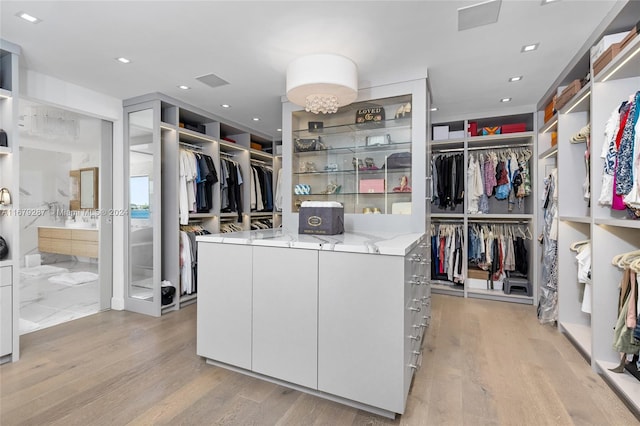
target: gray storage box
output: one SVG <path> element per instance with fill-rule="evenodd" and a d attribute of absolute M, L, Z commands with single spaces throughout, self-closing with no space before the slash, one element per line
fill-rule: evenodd
<path fill-rule="evenodd" d="M 340 206 L 315 206 L 316 203 L 303 202 L 299 212 L 299 234 L 334 235 L 344 233 L 344 207 L 338 203 L 334 203 Z M 304 205 L 308 203 L 313 206 Z"/>

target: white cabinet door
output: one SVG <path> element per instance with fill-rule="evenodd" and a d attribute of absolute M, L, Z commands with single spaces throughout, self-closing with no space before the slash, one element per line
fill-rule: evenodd
<path fill-rule="evenodd" d="M 404 257 L 349 253 L 319 252 L 318 371 L 318 390 L 398 413 L 404 412 L 403 386 L 405 367 L 405 324 Z"/>
<path fill-rule="evenodd" d="M 253 371 L 313 389 L 317 389 L 317 332 L 318 252 L 314 250 L 266 247 L 254 247 L 253 258 Z"/>
<path fill-rule="evenodd" d="M 12 328 L 12 285 L 0 287 L 0 356 L 4 356 L 12 353 L 12 335 L 13 337 Z M 0 268 L 1 270 L 6 268 Z"/>
<path fill-rule="evenodd" d="M 207 358 L 251 370 L 252 271 L 252 247 L 240 245 L 208 243 L 199 242 L 198 247 L 198 300 L 197 323 L 197 354 Z"/>

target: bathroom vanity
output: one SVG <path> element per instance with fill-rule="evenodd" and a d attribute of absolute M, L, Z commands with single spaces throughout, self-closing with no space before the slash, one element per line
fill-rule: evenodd
<path fill-rule="evenodd" d="M 94 228 L 84 228 L 62 227 L 49 226 L 45 227 L 38 227 L 38 251 L 45 253 L 51 253 L 98 258 L 99 248 L 98 241 L 98 229 Z"/>

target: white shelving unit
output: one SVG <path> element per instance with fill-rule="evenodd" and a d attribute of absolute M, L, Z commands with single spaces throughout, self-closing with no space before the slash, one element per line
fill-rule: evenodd
<path fill-rule="evenodd" d="M 473 120 L 460 120 L 433 124 L 433 126 L 448 126 L 450 131 L 464 131 L 467 136 L 441 140 L 430 140 L 429 145 L 429 158 L 445 155 L 464 154 L 464 171 L 465 199 L 463 203 L 445 210 L 431 202 L 429 215 L 432 224 L 445 223 L 460 224 L 464 229 L 463 262 L 465 284 L 462 285 L 447 281 L 432 279 L 431 284 L 434 292 L 443 294 L 528 304 L 535 304 L 537 299 L 535 290 L 538 272 L 535 264 L 537 244 L 530 240 L 527 246 L 529 265 L 528 279 L 534 292 L 529 296 L 515 293 L 507 294 L 501 289 L 477 288 L 468 285 L 468 261 L 467 257 L 468 235 L 468 225 L 473 224 L 517 224 L 528 227 L 533 236 L 535 226 L 533 225 L 537 194 L 536 165 L 537 153 L 535 113 L 520 114 L 492 117 L 484 117 Z M 522 211 L 516 208 L 509 213 L 507 200 L 496 200 L 494 196 L 489 198 L 489 213 L 477 214 L 468 213 L 467 169 L 470 155 L 477 152 L 495 150 L 509 149 L 529 148 L 533 154 L 529 162 L 529 170 L 532 186 L 532 193 L 524 199 Z M 466 130 L 472 121 L 477 122 L 478 128 L 505 124 L 526 123 L 526 130 L 522 132 L 482 136 L 470 136 Z"/>
<path fill-rule="evenodd" d="M 219 233 L 223 222 L 234 222 L 243 230 L 249 230 L 252 218 L 271 218 L 274 224 L 279 223 L 274 212 L 250 212 L 251 178 L 251 161 L 257 161 L 277 170 L 273 155 L 265 150 L 272 151 L 274 142 L 270 137 L 235 124 L 227 122 L 209 113 L 164 95 L 155 93 L 124 101 L 125 116 L 134 111 L 153 109 L 153 118 L 149 132 L 151 145 L 155 144 L 156 132 L 159 140 L 159 158 L 153 157 L 161 164 L 159 176 L 155 176 L 155 181 L 160 181 L 161 219 L 158 231 L 154 226 L 152 243 L 159 254 L 154 259 L 154 270 L 161 270 L 160 274 L 154 275 L 151 286 L 155 296 L 145 302 L 137 300 L 128 305 L 127 309 L 149 314 L 156 315 L 179 309 L 197 300 L 197 293 L 180 294 L 180 235 L 179 192 L 180 148 L 186 148 L 212 157 L 219 180 L 221 178 L 220 159 L 225 156 L 231 157 L 238 165 L 243 177 L 241 190 L 242 210 L 238 212 L 221 212 L 220 181 L 212 186 L 212 208 L 208 211 L 189 212 L 189 224 L 197 224 L 211 233 Z M 159 295 L 160 283 L 167 279 L 177 290 L 172 303 L 162 306 Z M 273 198 L 275 194 L 275 182 L 271 184 Z"/>
<path fill-rule="evenodd" d="M 0 234 L 5 240 L 9 248 L 8 257 L 0 261 L 0 363 L 19 360 L 19 309 L 20 305 L 19 290 L 19 269 L 20 265 L 19 256 L 19 234 L 20 230 L 19 217 L 15 213 L 20 206 L 19 175 L 18 165 L 20 152 L 19 147 L 19 133 L 17 128 L 19 95 L 19 63 L 21 52 L 21 48 L 0 38 L 0 80 L 3 85 L 0 89 L 0 127 L 7 133 L 8 147 L 0 147 L 0 186 L 10 190 L 12 205 L 4 206 L 0 209 Z"/>
<path fill-rule="evenodd" d="M 626 211 L 614 210 L 598 203 L 602 187 L 603 159 L 599 157 L 603 146 L 605 125 L 614 110 L 631 95 L 640 90 L 640 37 L 636 36 L 602 71 L 594 75 L 587 47 L 582 53 L 582 59 L 576 59 L 558 80 L 567 82 L 589 73 L 593 77 L 555 116 L 541 127 L 541 135 L 558 130 L 557 154 L 550 147 L 540 158 L 540 169 L 557 155 L 559 195 L 558 261 L 558 324 L 561 331 L 570 339 L 598 373 L 608 382 L 636 413 L 640 413 L 640 381 L 627 372 L 613 373 L 609 369 L 620 365 L 620 355 L 613 348 L 614 327 L 618 316 L 619 285 L 624 271 L 610 262 L 616 254 L 640 249 L 640 220 L 630 219 Z M 592 286 L 591 314 L 582 311 L 583 285 L 578 283 L 576 254 L 568 248 L 574 241 L 591 240 Z M 592 38 L 597 42 L 603 35 L 628 30 L 630 16 L 638 16 L 640 6 L 636 1 L 619 5 L 619 13 L 602 32 Z M 588 148 L 585 143 L 570 143 L 570 138 L 589 122 L 591 127 L 590 159 L 590 199 L 584 199 L 583 186 L 586 174 L 584 156 Z M 552 90 L 538 105 L 541 111 L 551 100 Z M 541 143 L 549 140 L 541 136 Z M 549 147 L 541 145 L 541 150 Z M 626 27 L 620 25 L 627 21 Z"/>

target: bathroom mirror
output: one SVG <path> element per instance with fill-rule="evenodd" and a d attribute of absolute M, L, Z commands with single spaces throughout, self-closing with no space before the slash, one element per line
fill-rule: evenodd
<path fill-rule="evenodd" d="M 86 168 L 80 169 L 80 209 L 98 209 L 98 167 L 93 167 L 91 168 Z"/>

